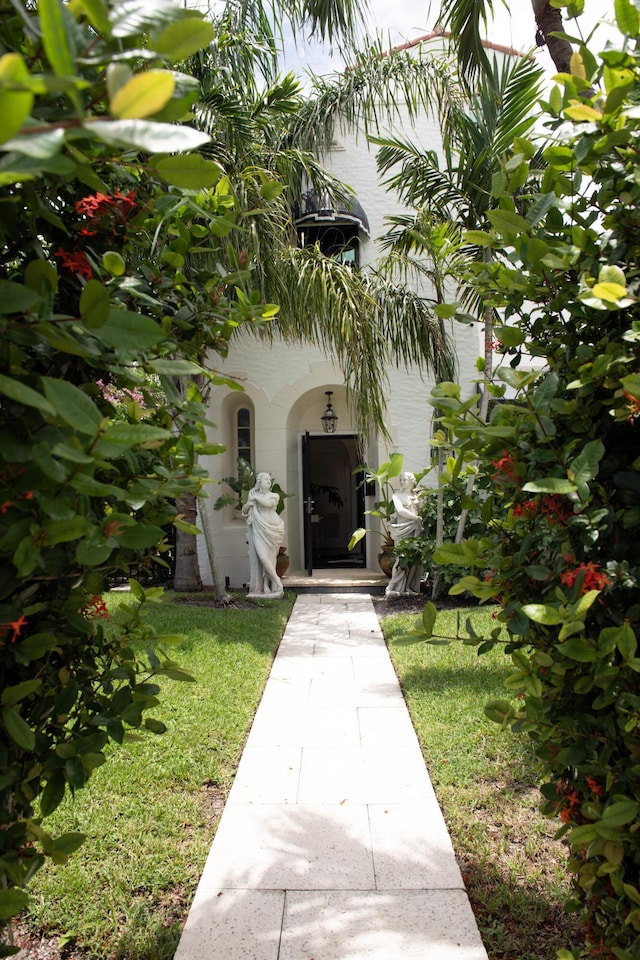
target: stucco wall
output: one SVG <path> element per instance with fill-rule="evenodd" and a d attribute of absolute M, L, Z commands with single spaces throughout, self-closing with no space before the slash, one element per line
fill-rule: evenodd
<path fill-rule="evenodd" d="M 210 439 L 227 444 L 228 453 L 204 461 L 213 479 L 235 474 L 233 414 L 240 402 L 250 407 L 254 420 L 254 468 L 269 471 L 291 496 L 285 510 L 286 539 L 293 571 L 303 567 L 301 437 L 305 431 L 320 433 L 320 418 L 326 403 L 325 390 L 332 390 L 334 407 L 339 417 L 338 432 L 355 433 L 339 368 L 319 348 L 311 346 L 293 347 L 280 342 L 269 345 L 248 335 L 240 335 L 231 346 L 227 359 L 218 362 L 220 372 L 237 379 L 244 386 L 244 396 L 221 386 L 212 393 L 211 418 L 218 426 L 210 432 Z M 391 445 L 373 438 L 365 457 L 373 466 L 387 459 L 392 449 L 403 453 L 407 470 L 420 471 L 428 464 L 431 409 L 428 400 L 433 381 L 403 369 L 389 369 L 387 426 L 392 440 Z M 375 262 L 379 255 L 378 239 L 385 230 L 384 217 L 402 210 L 396 198 L 379 187 L 374 151 L 369 150 L 364 136 L 350 137 L 340 130 L 336 138 L 339 147 L 323 159 L 354 190 L 368 217 L 371 237 L 361 237 L 361 265 Z M 214 482 L 210 486 L 210 500 L 202 503 L 202 508 L 212 511 L 219 569 L 234 588 L 248 582 L 248 557 L 244 522 L 230 508 L 213 512 L 210 505 L 227 489 Z M 460 380 L 468 393 L 474 390 L 475 362 L 481 351 L 481 325 L 467 327 L 450 323 L 447 330 L 455 341 Z M 440 134 L 433 122 L 425 119 L 407 136 L 437 149 Z M 205 582 L 210 582 L 209 567 L 203 542 L 200 546 L 201 573 Z M 368 565 L 375 567 L 376 544 L 368 546 Z"/>

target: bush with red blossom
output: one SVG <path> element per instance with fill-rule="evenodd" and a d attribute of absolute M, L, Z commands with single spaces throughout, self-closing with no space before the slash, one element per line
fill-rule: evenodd
<path fill-rule="evenodd" d="M 514 698 L 487 705 L 488 715 L 532 740 L 541 765 L 543 808 L 557 823 L 569 851 L 568 868 L 575 883 L 569 908 L 583 916 L 589 955 L 621 960 L 640 959 L 640 443 L 640 156 L 636 148 L 640 133 L 640 18 L 632 3 L 615 4 L 615 14 L 626 44 L 613 47 L 596 60 L 585 47 L 574 76 L 562 75 L 546 106 L 554 141 L 541 151 L 545 166 L 539 167 L 534 143 L 521 138 L 505 161 L 498 208 L 484 232 L 475 230 L 472 238 L 492 251 L 468 277 L 480 298 L 500 308 L 507 347 L 489 389 L 496 402 L 486 425 L 462 402 L 454 410 L 452 384 L 434 389 L 434 405 L 449 401 L 442 424 L 456 440 L 459 465 L 474 459 L 491 490 L 475 496 L 477 515 L 487 521 L 484 534 L 436 550 L 436 560 L 469 568 L 452 590 L 498 604 L 495 630 L 486 638 L 466 638 L 482 652 L 501 642 L 515 665 L 507 684 Z M 423 619 L 428 628 L 436 617 L 433 609 Z M 562 951 L 563 960 L 581 953 Z"/>

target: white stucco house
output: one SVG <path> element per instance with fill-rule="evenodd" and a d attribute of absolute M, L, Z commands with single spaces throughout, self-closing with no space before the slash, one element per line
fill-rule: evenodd
<path fill-rule="evenodd" d="M 421 471 L 430 463 L 431 409 L 428 398 L 434 382 L 416 371 L 390 367 L 386 423 L 392 444 L 377 436 L 359 439 L 340 370 L 330 355 L 315 346 L 268 345 L 250 337 L 234 340 L 227 357 L 216 364 L 220 373 L 241 382 L 244 393 L 221 386 L 212 391 L 210 415 L 217 428 L 210 438 L 226 445 L 226 453 L 204 461 L 212 479 L 236 475 L 236 457 L 241 454 L 257 471 L 268 471 L 289 495 L 283 515 L 291 572 L 350 566 L 379 571 L 377 558 L 381 540 L 367 535 L 351 553 L 346 548 L 353 530 L 364 524 L 363 515 L 376 498 L 375 491 L 364 491 L 356 469 L 362 458 L 374 468 L 388 459 L 392 451 L 403 453 L 405 470 Z M 302 210 L 298 228 L 337 230 L 362 268 L 380 258 L 378 239 L 385 231 L 385 217 L 402 211 L 396 198 L 379 184 L 374 153 L 361 131 L 341 131 L 323 162 L 355 191 L 359 206 L 349 215 L 321 209 Z M 211 507 L 219 495 L 230 490 L 212 483 L 209 500 L 201 501 L 201 509 L 210 510 L 220 571 L 232 588 L 248 583 L 249 565 L 245 522 L 231 506 L 217 512 Z M 483 325 L 465 326 L 452 322 L 447 325 L 458 358 L 459 382 L 467 385 L 468 394 L 476 389 L 476 360 L 483 351 Z M 433 120 L 424 116 L 410 134 L 427 147 L 438 148 L 440 137 Z M 325 433 L 321 419 L 329 400 L 338 419 L 335 432 Z M 199 560 L 203 582 L 212 582 L 204 543 L 200 544 Z"/>

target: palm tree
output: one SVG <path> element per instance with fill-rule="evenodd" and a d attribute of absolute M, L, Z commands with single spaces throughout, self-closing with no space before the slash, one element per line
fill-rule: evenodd
<path fill-rule="evenodd" d="M 365 131 L 377 129 L 378 118 L 397 115 L 405 102 L 411 115 L 438 108 L 444 123 L 459 103 L 458 91 L 444 65 L 433 58 L 418 60 L 406 51 L 386 52 L 374 43 L 344 75 L 316 79 L 306 99 L 290 75 L 258 88 L 253 74 L 245 80 L 236 61 L 231 76 L 220 68 L 218 53 L 198 65 L 205 92 L 197 121 L 214 137 L 209 152 L 220 162 L 232 180 L 240 209 L 256 211 L 264 206 L 261 194 L 268 179 L 283 186 L 279 203 L 271 203 L 263 216 L 252 217 L 252 231 L 235 236 L 252 266 L 251 283 L 257 285 L 266 300 L 279 304 L 279 313 L 272 323 L 253 330 L 264 336 L 316 343 L 328 349 L 338 359 L 353 396 L 358 423 L 364 433 L 372 424 L 384 431 L 385 360 L 412 364 L 435 371 L 437 375 L 452 374 L 455 364 L 451 347 L 429 303 L 406 284 L 394 284 L 376 272 L 357 273 L 316 249 L 299 249 L 293 224 L 295 207 L 306 185 L 329 195 L 335 204 L 349 200 L 349 192 L 318 162 L 318 156 L 330 142 L 338 121 L 351 125 L 361 121 Z"/>
<path fill-rule="evenodd" d="M 493 12 L 495 0 L 442 0 L 439 22 L 443 27 L 451 30 L 458 55 L 462 77 L 468 77 L 470 84 L 474 83 L 479 73 L 490 73 L 490 64 L 481 37 L 481 26 L 486 28 L 488 18 Z M 546 45 L 558 73 L 571 73 L 570 63 L 572 54 L 572 47 L 564 32 L 562 10 L 551 5 L 548 0 L 531 0 L 531 5 L 535 29 L 535 43 L 539 46 Z"/>
<path fill-rule="evenodd" d="M 492 193 L 493 179 L 500 171 L 503 157 L 517 136 L 523 136 L 534 125 L 535 113 L 532 109 L 540 94 L 541 71 L 527 58 L 508 57 L 500 67 L 495 57 L 489 65 L 489 73 L 480 75 L 477 90 L 470 96 L 468 112 L 457 114 L 443 130 L 444 165 L 441 169 L 437 154 L 409 141 L 391 138 L 374 140 L 381 147 L 377 163 L 389 186 L 397 192 L 407 206 L 417 208 L 416 216 L 402 225 L 394 224 L 389 239 L 396 256 L 426 257 L 429 263 L 441 263 L 442 235 L 433 232 L 433 218 L 440 221 L 459 238 L 467 231 L 482 230 L 490 226 L 487 215 L 495 205 Z M 484 387 L 479 414 L 480 419 L 486 420 L 493 361 L 493 308 L 470 298 L 469 291 L 459 284 L 458 292 L 465 306 L 484 322 Z M 439 275 L 462 276 L 460 257 L 465 251 L 468 258 L 490 260 L 491 248 L 463 247 L 454 242 L 450 249 L 454 260 L 448 270 L 440 266 Z M 463 510 L 458 527 L 457 540 L 462 538 L 466 516 Z M 472 492 L 473 478 L 471 474 L 467 494 Z"/>
<path fill-rule="evenodd" d="M 362 433 L 372 424 L 383 430 L 387 362 L 411 364 L 434 371 L 438 379 L 454 377 L 456 357 L 431 304 L 404 283 L 393 283 L 377 272 L 358 273 L 315 250 L 297 248 L 292 212 L 305 184 L 327 191 L 336 201 L 348 199 L 348 190 L 323 168 L 317 158 L 339 120 L 352 124 L 361 118 L 367 130 L 376 127 L 379 116 L 399 111 L 402 100 L 413 114 L 437 106 L 445 117 L 460 100 L 445 68 L 435 60 L 419 61 L 402 51 L 384 54 L 375 44 L 345 76 L 318 81 L 311 95 L 304 101 L 293 76 L 275 77 L 272 60 L 276 46 L 267 21 L 258 17 L 255 35 L 248 30 L 249 19 L 239 20 L 234 6 L 220 22 L 219 43 L 191 66 L 205 90 L 196 120 L 213 138 L 206 152 L 220 163 L 232 183 L 241 222 L 243 211 L 251 212 L 251 229 L 235 231 L 222 242 L 236 246 L 236 257 L 251 264 L 251 286 L 257 286 L 265 299 L 279 304 L 278 318 L 268 324 L 253 324 L 257 335 L 318 344 L 331 351 L 341 365 Z M 219 582 L 215 588 L 221 602 L 227 599 Z M 264 82 L 258 83 L 256 51 L 260 53 L 259 68 Z M 245 29 L 236 44 L 231 30 Z M 258 5 L 249 8 L 254 16 L 261 12 Z"/>

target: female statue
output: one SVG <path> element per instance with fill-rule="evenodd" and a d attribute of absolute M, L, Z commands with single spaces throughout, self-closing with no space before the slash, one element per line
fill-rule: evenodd
<path fill-rule="evenodd" d="M 419 497 L 415 492 L 416 480 L 414 474 L 410 472 L 402 472 L 399 477 L 401 490 L 393 494 L 393 502 L 395 510 L 395 522 L 389 525 L 391 537 L 395 543 L 407 538 L 420 536 L 424 529 L 419 513 Z M 391 578 L 384 594 L 388 598 L 419 594 L 423 570 L 419 564 L 406 569 L 401 567 L 397 559 L 393 566 Z"/>
<path fill-rule="evenodd" d="M 256 475 L 255 485 L 249 492 L 247 501 L 242 508 L 242 514 L 246 519 L 249 547 L 250 569 L 250 585 L 248 597 L 268 597 L 274 599 L 282 598 L 284 592 L 282 582 L 276 571 L 276 558 L 284 537 L 284 522 L 276 511 L 280 499 L 279 494 L 271 491 L 272 479 L 267 472 L 261 472 Z"/>

